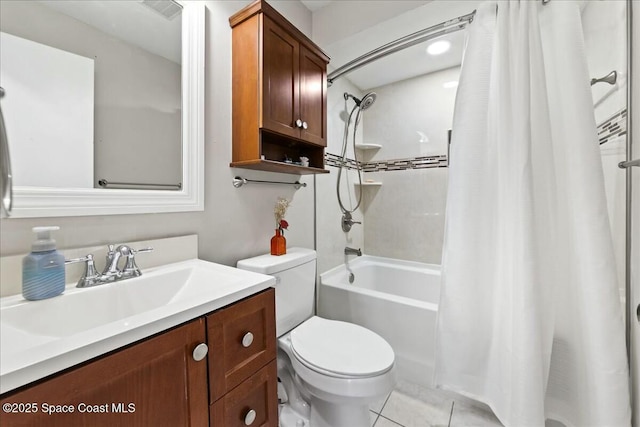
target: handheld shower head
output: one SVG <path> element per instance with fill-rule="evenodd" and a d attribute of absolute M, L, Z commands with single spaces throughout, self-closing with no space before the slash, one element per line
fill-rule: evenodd
<path fill-rule="evenodd" d="M 375 101 L 378 95 L 374 92 L 371 92 L 364 95 L 362 99 L 360 99 L 349 93 L 345 92 L 344 95 L 344 99 L 347 100 L 350 98 L 352 98 L 358 107 L 363 111 L 370 107 Z"/>

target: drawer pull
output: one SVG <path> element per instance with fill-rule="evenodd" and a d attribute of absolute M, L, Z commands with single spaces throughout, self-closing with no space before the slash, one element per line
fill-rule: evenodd
<path fill-rule="evenodd" d="M 195 361 L 199 361 L 203 360 L 206 356 L 208 352 L 208 348 L 207 344 L 203 343 L 201 343 L 197 345 L 193 351 L 192 356 Z"/>
<path fill-rule="evenodd" d="M 242 343 L 243 347 L 247 348 L 250 347 L 253 342 L 254 338 L 253 334 L 251 332 L 247 332 L 243 337 L 242 339 Z"/>
<path fill-rule="evenodd" d="M 303 121 L 301 119 L 297 119 L 295 123 L 295 126 L 298 128 L 302 128 L 303 126 Z"/>
<path fill-rule="evenodd" d="M 249 410 L 245 416 L 244 421 L 244 422 L 246 426 L 250 426 L 255 420 L 257 415 L 255 410 L 251 409 L 252 410 Z"/>
<path fill-rule="evenodd" d="M 304 130 L 308 129 L 308 125 L 306 121 L 303 121 L 302 123 L 302 127 Z"/>

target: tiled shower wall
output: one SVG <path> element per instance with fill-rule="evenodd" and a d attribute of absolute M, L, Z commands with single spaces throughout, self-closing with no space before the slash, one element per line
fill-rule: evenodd
<path fill-rule="evenodd" d="M 364 154 L 364 179 L 382 182 L 380 187 L 368 186 L 364 188 L 365 249 L 368 254 L 436 264 L 441 262 L 448 177 L 447 160 L 448 132 L 452 124 L 456 88 L 442 85 L 458 80 L 460 68 L 456 67 L 373 89 L 378 95 L 376 104 L 367 110 L 363 130 L 365 142 L 381 144 L 381 149 Z"/>
<path fill-rule="evenodd" d="M 347 153 L 347 170 L 341 193 L 350 206 L 355 206 L 359 190 L 356 166 L 360 165 L 364 171 L 363 181 L 380 181 L 382 186 L 363 186 L 362 205 L 354 215 L 355 220 L 362 221 L 363 225 L 354 225 L 351 232 L 345 234 L 340 227 L 340 211 L 337 204 L 335 190 L 344 128 L 345 112 L 350 112 L 353 105 L 352 100 L 345 105 L 343 93 L 348 92 L 360 97 L 363 93 L 346 79 L 339 79 L 330 89 L 328 95 L 328 141 L 326 164 L 331 174 L 316 176 L 318 272 L 321 273 L 344 262 L 344 246 L 361 247 L 366 254 L 439 264 L 441 259 L 447 184 L 447 153 L 448 131 L 451 126 L 456 88 L 443 88 L 444 83 L 458 80 L 459 68 L 453 68 L 373 89 L 378 95 L 376 103 L 364 113 L 358 132 L 357 142 L 374 143 L 383 146 L 376 150 L 358 150 L 357 159 L 349 141 Z"/>

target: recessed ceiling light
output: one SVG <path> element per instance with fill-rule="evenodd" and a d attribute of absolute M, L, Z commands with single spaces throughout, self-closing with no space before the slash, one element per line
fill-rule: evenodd
<path fill-rule="evenodd" d="M 443 88 L 453 88 L 457 87 L 459 82 L 457 81 L 451 81 L 443 83 Z"/>
<path fill-rule="evenodd" d="M 426 50 L 428 54 L 434 55 L 438 55 L 443 53 L 449 50 L 451 45 L 450 41 L 444 40 L 439 40 L 429 45 Z"/>

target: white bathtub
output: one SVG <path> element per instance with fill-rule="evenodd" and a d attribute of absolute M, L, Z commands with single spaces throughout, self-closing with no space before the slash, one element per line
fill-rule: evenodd
<path fill-rule="evenodd" d="M 434 363 L 434 339 L 436 318 L 438 307 L 440 283 L 440 266 L 365 255 L 352 260 L 346 265 L 341 265 L 320 275 L 320 284 L 318 294 L 318 314 L 326 318 L 347 321 L 361 325 L 376 332 L 389 342 L 396 354 L 396 368 L 399 379 L 426 386 L 431 385 Z M 349 270 L 355 275 L 355 281 L 349 284 Z"/>

